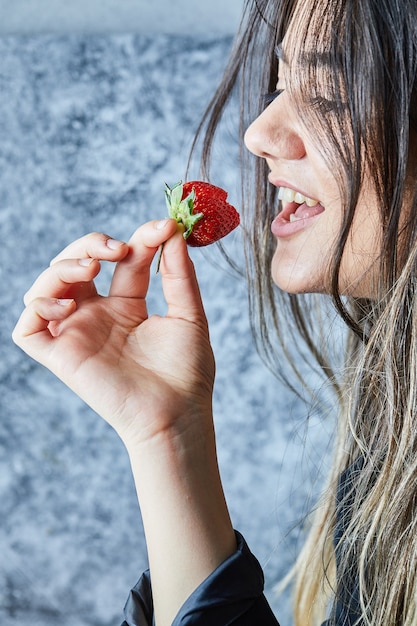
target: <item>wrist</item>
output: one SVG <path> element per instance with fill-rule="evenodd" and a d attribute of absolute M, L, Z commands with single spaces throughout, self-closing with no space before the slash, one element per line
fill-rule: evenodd
<path fill-rule="evenodd" d="M 131 461 L 146 466 L 148 462 L 152 463 L 158 458 L 175 463 L 181 459 L 191 459 L 194 455 L 203 454 L 205 450 L 213 450 L 215 443 L 214 427 L 211 406 L 207 409 L 198 413 L 194 411 L 188 415 L 184 412 L 176 418 L 162 419 L 158 417 L 151 421 L 149 428 L 144 428 L 138 423 L 132 420 L 131 424 L 118 433 L 124 444 Z M 154 423 L 159 425 L 154 428 Z"/>
<path fill-rule="evenodd" d="M 125 443 L 134 474 L 136 486 L 142 509 L 147 501 L 152 498 L 154 493 L 168 492 L 167 497 L 179 491 L 185 496 L 189 493 L 191 497 L 205 482 L 209 491 L 215 485 L 220 484 L 214 428 L 212 419 L 205 421 L 199 418 L 195 418 L 194 423 L 185 428 L 178 429 L 178 426 L 161 431 L 149 438 L 143 439 L 131 438 Z"/>

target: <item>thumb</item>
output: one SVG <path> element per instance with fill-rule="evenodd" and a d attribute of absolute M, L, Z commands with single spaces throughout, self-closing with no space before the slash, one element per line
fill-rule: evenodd
<path fill-rule="evenodd" d="M 176 233 L 164 244 L 160 267 L 163 291 L 168 307 L 167 317 L 181 318 L 194 322 L 207 324 L 199 287 L 193 263 L 188 254 L 188 247 L 183 235 L 184 229 L 182 225 L 178 225 Z"/>

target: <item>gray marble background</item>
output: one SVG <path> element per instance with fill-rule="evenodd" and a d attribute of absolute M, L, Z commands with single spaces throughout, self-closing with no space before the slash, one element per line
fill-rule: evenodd
<path fill-rule="evenodd" d="M 183 176 L 188 148 L 198 120 L 219 79 L 232 41 L 229 37 L 206 38 L 163 35 L 50 36 L 7 36 L 0 39 L 0 166 L 1 279 L 0 310 L 0 624 L 10 626 L 81 626 L 119 626 L 127 593 L 146 566 L 146 549 L 127 454 L 113 431 L 47 371 L 24 355 L 9 339 L 22 305 L 22 296 L 35 277 L 67 242 L 92 230 L 100 230 L 126 240 L 141 221 L 165 215 L 163 181 L 173 183 Z M 249 331 L 244 283 L 228 270 L 215 249 L 192 251 L 207 309 L 218 368 L 214 406 L 221 470 L 234 525 L 242 532 L 265 569 L 267 595 L 283 626 L 290 624 L 287 598 L 277 600 L 272 588 L 296 556 L 301 531 L 292 529 L 310 507 L 310 497 L 321 484 L 331 424 L 313 415 L 307 432 L 304 421 L 309 409 L 297 400 L 270 374 L 255 353 Z M 229 189 L 231 201 L 238 203 L 236 149 L 230 117 L 216 152 L 215 182 Z M 164 312 L 157 278 L 152 285 L 150 310 Z M 230 251 L 240 258 L 240 232 L 227 238 Z M 104 266 L 100 284 L 105 291 L 110 269 Z"/>
<path fill-rule="evenodd" d="M 197 36 L 213 33 L 227 35 L 235 32 L 241 15 L 244 0 L 210 0 L 210 2 L 196 2 L 194 0 L 121 0 L 48 0 L 0 0 L 0 34 L 46 33 L 121 33 L 129 32 L 153 34 L 179 34 L 192 33 Z"/>

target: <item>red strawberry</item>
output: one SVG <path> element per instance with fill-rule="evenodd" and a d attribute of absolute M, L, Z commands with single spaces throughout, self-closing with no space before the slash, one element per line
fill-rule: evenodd
<path fill-rule="evenodd" d="M 166 200 L 170 217 L 183 224 L 185 228 L 184 237 L 187 241 L 188 245 L 198 247 L 208 245 L 224 237 L 237 227 L 240 221 L 239 215 L 234 207 L 227 202 L 227 192 L 220 188 L 209 183 L 200 181 L 191 181 L 193 182 L 179 183 L 172 188 L 166 185 Z"/>

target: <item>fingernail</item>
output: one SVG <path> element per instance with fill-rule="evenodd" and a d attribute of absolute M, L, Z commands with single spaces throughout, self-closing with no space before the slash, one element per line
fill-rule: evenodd
<path fill-rule="evenodd" d="M 57 299 L 56 302 L 59 305 L 64 306 L 68 306 L 73 303 L 74 300 L 72 299 Z"/>
<path fill-rule="evenodd" d="M 155 227 L 158 230 L 162 230 L 167 225 L 169 221 L 168 219 L 165 219 L 158 222 L 157 223 Z"/>
<path fill-rule="evenodd" d="M 117 240 L 112 239 L 108 239 L 106 242 L 107 247 L 113 250 L 116 250 L 120 248 L 120 247 L 124 245 L 124 242 Z"/>
<path fill-rule="evenodd" d="M 80 265 L 86 267 L 90 266 L 94 259 L 89 257 L 88 258 L 80 259 L 79 262 Z"/>

